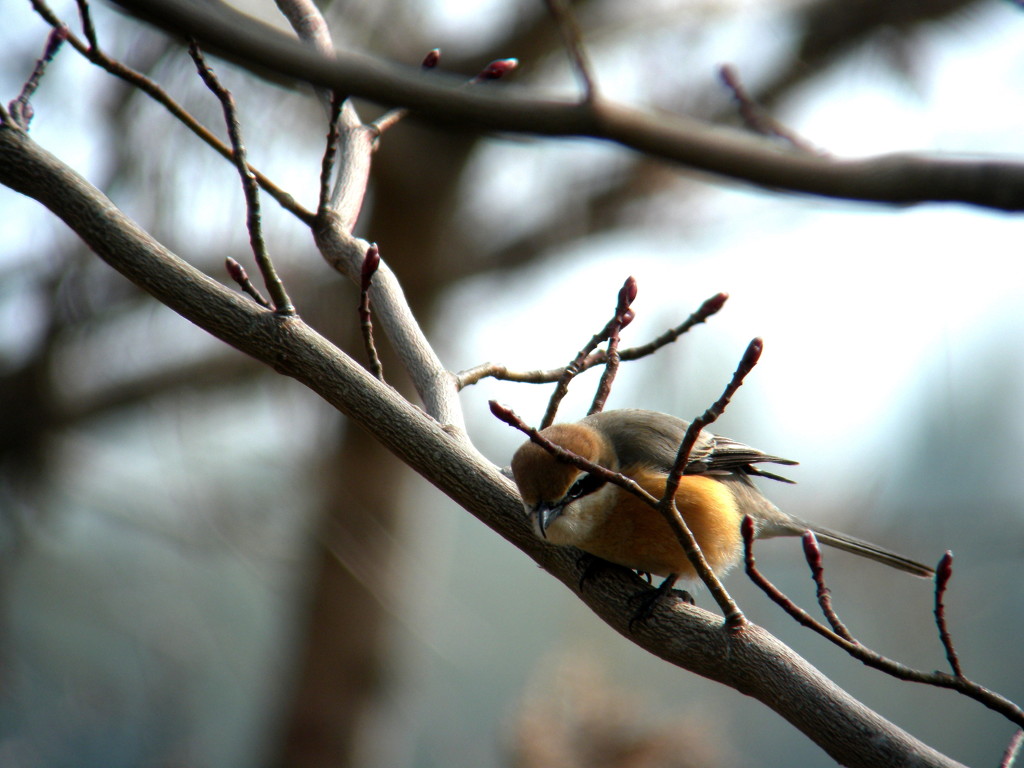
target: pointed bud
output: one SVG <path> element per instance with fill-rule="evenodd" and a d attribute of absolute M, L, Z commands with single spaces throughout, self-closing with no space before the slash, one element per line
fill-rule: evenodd
<path fill-rule="evenodd" d="M 245 270 L 238 261 L 228 256 L 225 260 L 226 268 L 229 275 L 234 281 L 241 284 L 248 281 L 248 276 Z"/>
<path fill-rule="evenodd" d="M 626 280 L 620 290 L 618 296 L 618 305 L 620 313 L 629 307 L 636 298 L 638 289 L 636 279 L 630 275 Z"/>
<path fill-rule="evenodd" d="M 379 249 L 376 243 L 370 245 L 366 253 L 362 267 L 361 272 L 362 279 L 364 284 L 368 284 L 370 280 L 379 267 L 380 261 Z"/>
<path fill-rule="evenodd" d="M 802 535 L 802 540 L 805 557 L 808 563 L 815 571 L 819 571 L 822 567 L 822 552 L 815 534 L 811 531 L 807 531 Z"/>
<path fill-rule="evenodd" d="M 489 400 L 489 406 L 491 413 L 499 419 L 508 424 L 513 425 L 516 419 L 514 412 L 510 409 L 494 400 Z"/>
<path fill-rule="evenodd" d="M 740 366 L 748 370 L 753 368 L 757 363 L 763 351 L 763 341 L 759 336 L 750 342 L 745 352 Z"/>
<path fill-rule="evenodd" d="M 441 51 L 438 47 L 428 52 L 421 63 L 421 68 L 427 70 L 436 68 L 439 64 L 441 55 Z"/>
<path fill-rule="evenodd" d="M 749 515 L 745 515 L 741 523 L 741 533 L 744 540 L 748 545 L 753 541 L 755 533 L 754 519 Z"/>
<path fill-rule="evenodd" d="M 940 590 L 944 589 L 951 577 L 953 572 L 952 563 L 953 565 L 953 556 L 951 551 L 946 551 L 937 565 L 935 578 Z"/>
<path fill-rule="evenodd" d="M 720 311 L 730 296 L 724 292 L 720 292 L 704 301 L 699 310 L 699 314 L 705 317 L 708 317 Z"/>
<path fill-rule="evenodd" d="M 495 60 L 491 62 L 477 75 L 476 80 L 478 81 L 495 80 L 500 79 L 518 67 L 518 60 L 513 58 Z"/>

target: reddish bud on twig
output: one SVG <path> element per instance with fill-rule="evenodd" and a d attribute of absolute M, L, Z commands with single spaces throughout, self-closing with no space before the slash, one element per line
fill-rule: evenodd
<path fill-rule="evenodd" d="M 945 650 L 947 659 L 954 674 L 957 678 L 964 678 L 959 659 L 948 628 L 945 611 L 944 598 L 948 583 L 952 575 L 953 556 L 951 551 L 946 551 L 940 560 L 936 569 L 935 580 L 935 603 L 933 611 L 941 642 Z"/>
<path fill-rule="evenodd" d="M 938 563 L 935 577 L 938 590 L 945 590 L 953 572 L 953 556 L 951 551 L 946 551 Z"/>
<path fill-rule="evenodd" d="M 741 523 L 741 535 L 748 548 L 754 539 L 755 527 L 753 518 L 749 515 L 745 515 Z"/>
<path fill-rule="evenodd" d="M 619 293 L 618 300 L 620 313 L 626 310 L 636 298 L 638 290 L 637 282 L 634 277 L 629 276 L 624 283 Z"/>
<path fill-rule="evenodd" d="M 383 381 L 383 372 L 381 362 L 374 342 L 370 299 L 369 292 L 373 276 L 379 267 L 380 259 L 378 246 L 374 243 L 368 247 L 361 270 L 361 291 L 358 311 L 361 329 L 368 358 L 370 371 L 379 380 Z"/>
<path fill-rule="evenodd" d="M 70 37 L 70 30 L 66 24 L 62 24 L 58 27 L 54 28 L 48 37 L 47 43 L 44 50 L 43 59 L 47 62 L 51 61 L 55 56 L 60 47 Z"/>
<path fill-rule="evenodd" d="M 619 326 L 620 330 L 629 325 L 635 318 L 635 312 L 631 309 L 627 309 L 619 315 Z"/>
<path fill-rule="evenodd" d="M 421 63 L 421 68 L 427 70 L 436 68 L 439 64 L 441 55 L 441 51 L 438 47 L 428 52 Z"/>
<path fill-rule="evenodd" d="M 749 371 L 757 364 L 763 351 L 763 340 L 759 337 L 752 339 L 745 352 L 740 367 Z"/>
<path fill-rule="evenodd" d="M 515 426 L 518 419 L 512 410 L 494 400 L 489 400 L 489 407 L 492 414 L 507 424 Z"/>
<path fill-rule="evenodd" d="M 818 573 L 822 568 L 822 552 L 815 535 L 810 531 L 806 531 L 802 537 L 802 542 L 806 560 L 813 570 Z"/>
<path fill-rule="evenodd" d="M 725 292 L 720 292 L 704 301 L 697 313 L 704 318 L 707 318 L 721 310 L 724 305 L 729 298 L 729 294 Z"/>
<path fill-rule="evenodd" d="M 495 80 L 500 79 L 518 67 L 518 60 L 515 58 L 508 58 L 491 61 L 475 78 L 478 81 Z"/>
<path fill-rule="evenodd" d="M 239 283 L 243 283 L 249 279 L 247 273 L 240 263 L 228 256 L 225 261 L 227 271 L 232 279 Z"/>
<path fill-rule="evenodd" d="M 380 260 L 379 249 L 376 243 L 370 245 L 365 256 L 361 271 L 362 282 L 364 287 L 368 286 L 372 277 L 379 268 Z"/>
<path fill-rule="evenodd" d="M 226 257 L 225 264 L 228 274 L 239 286 L 243 291 L 249 295 L 252 299 L 265 308 L 271 308 L 270 302 L 258 291 L 251 281 L 247 272 L 241 264 L 231 257 Z"/>

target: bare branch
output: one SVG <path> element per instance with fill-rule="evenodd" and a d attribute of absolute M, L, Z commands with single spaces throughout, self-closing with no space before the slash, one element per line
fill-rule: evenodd
<path fill-rule="evenodd" d="M 294 314 L 295 309 L 277 272 L 267 249 L 262 230 L 259 194 L 259 187 L 246 161 L 246 150 L 242 140 L 241 129 L 233 96 L 219 81 L 212 69 L 208 67 L 198 46 L 191 41 L 189 50 L 201 79 L 221 102 L 232 148 L 234 161 L 240 176 L 245 197 L 247 214 L 246 222 L 253 253 L 276 312 L 280 314 Z"/>
<path fill-rule="evenodd" d="M 1024 744 L 1024 730 L 1017 730 L 1011 739 L 1002 757 L 999 768 L 1012 768 L 1020 751 L 1022 744 Z"/>
<path fill-rule="evenodd" d="M 762 135 L 781 139 L 789 144 L 796 150 L 816 155 L 822 155 L 823 153 L 796 133 L 778 121 L 753 99 L 744 86 L 735 67 L 727 64 L 720 67 L 719 73 L 723 82 L 730 90 L 739 107 L 739 112 L 744 121 L 750 129 Z"/>
<path fill-rule="evenodd" d="M 822 553 L 816 537 L 813 531 L 806 531 L 802 537 L 802 541 L 806 559 L 811 569 L 813 579 L 816 585 L 816 594 L 820 608 L 836 634 L 851 642 L 857 642 L 841 620 L 833 607 L 831 599 L 831 592 L 825 581 Z"/>
<path fill-rule="evenodd" d="M 472 128 L 539 135 L 591 137 L 611 141 L 634 150 L 701 170 L 769 188 L 839 198 L 897 204 L 954 201 L 1003 210 L 1024 210 L 1024 163 L 995 160 L 964 160 L 909 154 L 888 154 L 866 159 L 842 160 L 779 150 L 778 146 L 746 134 L 675 115 L 649 113 L 605 101 L 583 104 L 526 98 L 502 89 L 501 94 L 463 90 L 450 80 L 418 78 L 405 69 L 346 52 L 329 61 L 305 49 L 285 35 L 234 10 L 222 2 L 186 3 L 181 0 L 119 0 L 120 4 L 172 31 L 193 36 L 253 66 L 267 67 L 285 75 L 391 106 L 404 106 L 427 116 Z"/>
<path fill-rule="evenodd" d="M 25 82 L 18 96 L 8 105 L 9 115 L 22 129 L 27 130 L 33 116 L 33 111 L 30 100 L 38 87 L 47 66 L 51 62 L 62 45 L 69 35 L 69 30 L 66 26 L 62 25 L 53 29 L 48 37 L 43 53 L 37 60 L 31 73 Z"/>
<path fill-rule="evenodd" d="M 409 114 L 409 110 L 402 108 L 397 108 L 388 111 L 375 120 L 370 124 L 378 140 L 381 135 L 403 119 Z M 439 65 L 440 61 L 441 52 L 439 48 L 434 48 L 426 54 L 421 63 L 421 71 L 429 71 L 434 69 Z"/>
<path fill-rule="evenodd" d="M 696 540 L 676 506 L 675 499 L 682 477 L 689 462 L 690 455 L 702 430 L 716 420 L 724 411 L 734 394 L 742 384 L 744 379 L 757 363 L 763 347 L 761 339 L 754 339 L 749 345 L 730 382 L 718 400 L 699 417 L 690 423 L 680 446 L 673 466 L 667 478 L 663 495 L 657 506 L 675 532 L 680 543 L 692 565 L 724 613 L 727 626 L 734 631 L 740 628 L 747 622 L 744 615 L 705 559 Z"/>
<path fill-rule="evenodd" d="M 83 32 L 89 44 L 90 50 L 99 50 L 99 45 L 98 40 L 92 19 L 89 5 L 87 0 L 76 0 L 79 11 Z"/>
<path fill-rule="evenodd" d="M 382 365 L 373 338 L 372 322 L 369 293 L 373 277 L 379 268 L 380 262 L 379 250 L 376 244 L 372 244 L 367 251 L 361 273 L 361 288 L 359 309 L 360 325 L 367 354 L 371 373 L 379 380 L 383 381 L 383 374 Z"/>
<path fill-rule="evenodd" d="M 177 258 L 139 228 L 98 191 L 15 128 L 0 126 L 0 182 L 43 203 L 65 221 L 102 259 L 172 309 L 229 344 L 306 385 L 374 435 L 396 455 L 572 589 L 578 589 L 578 565 L 573 554 L 542 543 L 527 527 L 513 484 L 472 448 L 372 376 L 295 316 L 283 317 L 266 311 Z M 959 764 L 922 743 L 844 693 L 799 656 L 758 627 L 748 624 L 741 633 L 724 633 L 720 618 L 689 605 L 660 613 L 629 636 L 636 644 L 679 666 L 738 689 L 773 708 L 844 765 L 859 766 L 909 764 L 953 768 Z M 593 581 L 581 598 L 616 631 L 627 635 L 629 607 L 638 579 L 617 568 Z M 864 733 L 885 735 L 865 740 Z"/>
<path fill-rule="evenodd" d="M 336 92 L 332 96 L 329 109 L 328 130 L 325 148 L 321 164 L 320 189 L 317 211 L 318 218 L 323 219 L 328 212 L 331 194 L 330 189 L 330 183 L 334 172 L 340 134 L 339 121 L 344 99 Z"/>
<path fill-rule="evenodd" d="M 386 262 L 382 260 L 375 274 L 370 293 L 378 323 L 384 331 L 411 378 L 428 414 L 443 424 L 464 435 L 465 427 L 455 379 L 442 364 L 413 315 L 400 284 Z M 327 262 L 358 286 L 362 280 L 362 268 L 370 243 L 352 236 L 332 211 L 314 230 L 317 246 Z"/>
<path fill-rule="evenodd" d="M 232 149 L 198 121 L 160 86 L 149 78 L 103 53 L 97 46 L 93 29 L 89 45 L 70 32 L 67 37 L 68 42 L 89 61 L 140 90 L 162 106 L 173 116 L 203 141 L 226 159 L 233 162 Z M 289 194 L 256 169 L 250 166 L 251 171 L 263 189 L 285 209 L 307 224 L 313 224 L 314 214 L 302 206 Z M 47 23 L 56 28 L 66 26 L 42 0 L 31 0 L 34 9 Z M 91 27 L 91 21 L 86 26 L 87 36 Z"/>
<path fill-rule="evenodd" d="M 312 0 L 275 0 L 277 6 L 280 11 L 287 19 L 301 41 L 322 55 L 328 57 L 333 55 L 334 49 L 329 27 L 320 11 Z"/>
<path fill-rule="evenodd" d="M 801 625 L 811 629 L 866 665 L 901 680 L 954 690 L 978 702 L 1001 715 L 1019 727 L 1024 727 L 1024 710 L 1008 699 L 964 677 L 938 672 L 924 672 L 907 667 L 833 631 L 811 617 L 769 581 L 756 567 L 756 562 L 753 555 L 754 523 L 750 516 L 745 516 L 741 528 L 744 541 L 746 571 L 751 580 Z"/>
<path fill-rule="evenodd" d="M 583 102 L 588 103 L 594 101 L 597 97 L 596 79 L 593 73 L 593 69 L 582 40 L 581 32 L 567 0 L 544 0 L 562 36 L 574 70 L 583 90 Z"/>
<path fill-rule="evenodd" d="M 618 294 L 616 310 L 613 316 L 599 332 L 593 336 L 569 364 L 562 369 L 555 389 L 551 396 L 540 426 L 542 430 L 553 424 L 556 416 L 558 407 L 567 393 L 571 381 L 583 370 L 582 365 L 598 345 L 609 339 L 615 333 L 631 321 L 633 316 L 629 306 L 636 294 L 636 281 L 629 277 Z M 596 408 L 600 396 L 601 386 L 594 404 Z"/>
<path fill-rule="evenodd" d="M 719 293 L 703 302 L 699 309 L 680 325 L 667 331 L 647 344 L 619 351 L 620 361 L 632 361 L 652 354 L 662 347 L 673 342 L 696 325 L 702 323 L 721 309 L 728 297 L 727 293 Z M 562 367 L 545 371 L 538 370 L 525 372 L 508 371 L 507 367 L 492 363 L 484 363 L 456 374 L 460 389 L 474 384 L 487 377 L 505 381 L 540 384 L 557 382 L 565 374 L 566 368 Z M 579 366 L 579 373 L 607 362 L 607 353 L 603 350 L 598 350 L 587 356 Z"/>
<path fill-rule="evenodd" d="M 321 102 L 329 116 L 332 128 L 337 134 L 338 171 L 330 206 L 338 218 L 337 222 L 349 233 L 353 230 L 360 214 L 367 187 L 376 132 L 372 127 L 364 126 L 346 90 L 314 83 Z M 327 22 L 312 0 L 275 0 L 279 9 L 288 20 L 302 44 L 321 61 L 332 61 L 336 55 Z M 340 120 L 336 116 L 334 103 L 341 101 Z"/>
<path fill-rule="evenodd" d="M 945 650 L 947 659 L 954 674 L 960 678 L 964 677 L 956 651 L 947 625 L 944 598 L 952 572 L 953 557 L 951 551 L 946 551 L 940 560 L 935 575 L 935 595 L 934 614 L 941 642 Z"/>
<path fill-rule="evenodd" d="M 749 343 L 739 364 L 723 393 L 705 412 L 691 422 L 678 451 L 674 465 L 669 475 L 666 487 L 666 496 L 671 492 L 673 498 L 688 463 L 690 455 L 702 430 L 717 420 L 724 412 L 732 397 L 742 384 L 745 378 L 756 365 L 763 350 L 763 340 L 756 338 Z"/>
<path fill-rule="evenodd" d="M 627 326 L 634 318 L 634 314 L 630 307 L 637 294 L 637 286 L 635 278 L 629 276 L 619 291 L 615 317 L 609 325 L 608 344 L 606 351 L 606 364 L 591 406 L 588 415 L 602 411 L 609 395 L 619 366 L 620 358 L 618 347 L 621 330 Z"/>

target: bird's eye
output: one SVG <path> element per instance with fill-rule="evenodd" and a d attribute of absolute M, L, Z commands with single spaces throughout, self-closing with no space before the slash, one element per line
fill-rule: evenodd
<path fill-rule="evenodd" d="M 566 494 L 566 501 L 570 502 L 580 498 L 596 491 L 606 483 L 604 479 L 590 473 L 583 473 L 575 481 Z"/>

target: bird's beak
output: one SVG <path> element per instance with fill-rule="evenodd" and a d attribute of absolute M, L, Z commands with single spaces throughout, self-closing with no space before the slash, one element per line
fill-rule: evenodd
<path fill-rule="evenodd" d="M 564 504 L 560 503 L 549 504 L 547 503 L 542 503 L 537 506 L 535 511 L 538 531 L 542 538 L 546 538 L 546 531 L 549 526 L 556 518 L 560 516 L 564 508 Z"/>

